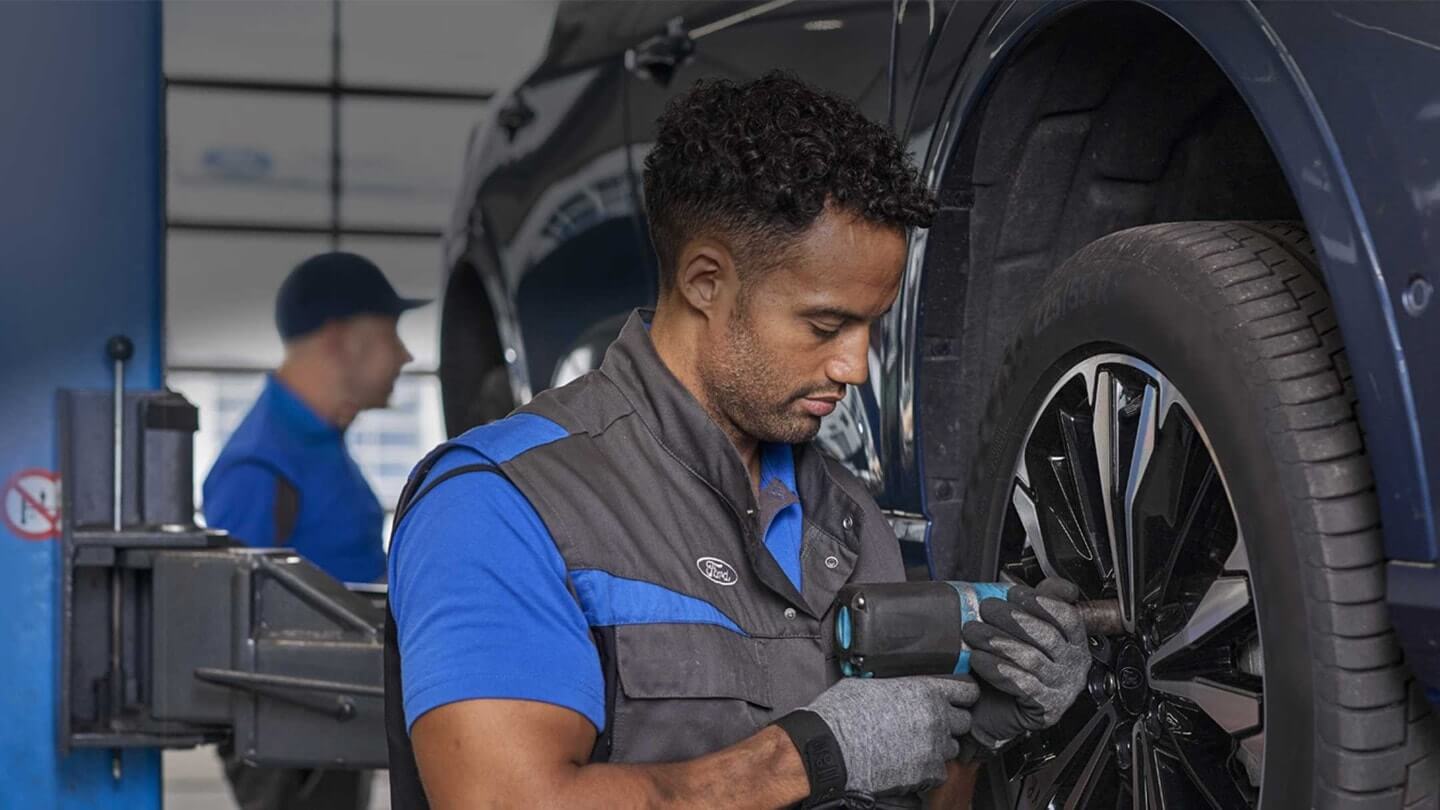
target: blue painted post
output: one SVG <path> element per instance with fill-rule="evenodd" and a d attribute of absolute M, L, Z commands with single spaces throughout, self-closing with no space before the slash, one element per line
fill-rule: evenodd
<path fill-rule="evenodd" d="M 54 407 L 57 388 L 109 388 L 112 372 L 103 352 L 107 336 L 126 333 L 137 347 L 126 378 L 129 389 L 156 389 L 162 380 L 163 126 L 160 5 L 140 2 L 2 2 L 0 10 L 0 222 L 0 483 L 25 470 L 53 471 L 56 464 Z M 41 474 L 34 473 L 7 487 L 0 523 L 0 808 L 159 808 L 161 763 L 155 750 L 125 751 L 120 780 L 113 779 L 109 750 L 83 750 L 61 759 L 57 749 L 58 661 L 58 545 L 49 537 L 51 497 Z"/>

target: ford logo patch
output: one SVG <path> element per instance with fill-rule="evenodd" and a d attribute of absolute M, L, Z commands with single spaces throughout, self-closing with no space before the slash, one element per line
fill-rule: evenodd
<path fill-rule="evenodd" d="M 738 575 L 733 567 L 728 563 L 718 558 L 712 557 L 701 557 L 696 560 L 697 568 L 705 578 L 716 584 L 724 586 L 734 586 L 738 581 Z"/>
<path fill-rule="evenodd" d="M 1143 674 L 1137 668 L 1128 666 L 1121 669 L 1119 675 L 1119 681 L 1121 688 L 1129 690 L 1139 688 L 1143 682 Z"/>

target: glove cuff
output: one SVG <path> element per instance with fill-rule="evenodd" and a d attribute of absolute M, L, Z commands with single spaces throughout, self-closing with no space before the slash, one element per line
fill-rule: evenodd
<path fill-rule="evenodd" d="M 819 715 L 811 711 L 802 709 L 788 713 L 771 723 L 785 731 L 798 751 L 806 772 L 811 794 L 801 804 L 801 808 L 836 808 L 845 806 L 845 786 L 848 776 L 842 750 L 831 728 Z"/>
<path fill-rule="evenodd" d="M 971 732 L 961 741 L 961 752 L 958 758 L 966 762 L 984 762 L 994 758 L 1027 734 L 1023 733 L 1003 739 L 997 739 L 986 733 L 981 729 L 972 728 Z"/>

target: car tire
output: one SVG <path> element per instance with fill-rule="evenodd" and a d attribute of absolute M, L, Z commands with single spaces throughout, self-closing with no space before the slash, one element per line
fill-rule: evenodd
<path fill-rule="evenodd" d="M 949 578 L 994 579 L 1017 560 L 1002 540 L 1013 521 L 1018 469 L 1041 409 L 1067 370 L 1103 355 L 1135 358 L 1139 367 L 1153 367 L 1183 395 L 1198 424 L 1207 427 L 1213 462 L 1226 486 L 1235 531 L 1248 551 L 1248 582 L 1263 655 L 1263 772 L 1257 802 L 1265 808 L 1434 808 L 1440 800 L 1440 745 L 1430 706 L 1407 669 L 1389 620 L 1379 511 L 1351 374 L 1332 307 L 1304 227 L 1291 223 L 1179 222 L 1144 226 L 1111 234 L 1083 247 L 1057 270 L 1008 343 L 981 425 L 982 442 L 966 486 L 962 524 L 971 542 L 957 570 L 936 572 Z M 1056 751 L 1019 759 L 1024 743 L 992 760 L 978 794 L 983 806 L 1091 806 L 1090 793 L 1075 805 L 1077 787 L 1057 778 L 1037 791 L 1023 771 Z M 1151 787 L 1116 776 L 1116 805 L 1125 806 Z M 1199 807 L 1227 804 L 1199 787 Z M 1077 701 L 1110 701 L 1101 685 Z M 1125 715 L 1139 734 L 1146 717 Z"/>
<path fill-rule="evenodd" d="M 505 417 L 513 410 L 516 404 L 509 378 L 509 371 L 506 365 L 502 364 L 489 369 L 481 378 L 470 419 L 472 425 L 485 424 Z"/>

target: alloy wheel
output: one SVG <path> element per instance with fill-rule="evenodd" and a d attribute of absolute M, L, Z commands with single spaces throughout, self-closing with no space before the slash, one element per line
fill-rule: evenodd
<path fill-rule="evenodd" d="M 1212 443 L 1182 393 L 1157 369 L 1135 356 L 1113 353 L 1092 356 L 1068 368 L 1042 400 L 1020 445 L 999 544 L 1000 578 L 1035 584 L 1045 576 L 1062 576 L 1077 583 L 1087 599 L 1118 599 L 1125 631 L 1116 636 L 1089 638 L 1093 661 L 1087 690 L 1054 728 L 1033 735 L 1005 752 L 998 763 L 1007 778 L 1009 807 L 1249 808 L 1258 804 L 1265 751 L 1263 654 L 1245 542 Z"/>

